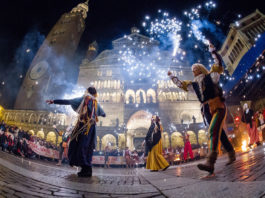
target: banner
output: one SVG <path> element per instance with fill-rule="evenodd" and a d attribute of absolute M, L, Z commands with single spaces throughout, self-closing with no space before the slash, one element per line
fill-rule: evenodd
<path fill-rule="evenodd" d="M 109 162 L 109 164 L 112 165 L 125 165 L 126 164 L 125 159 L 123 156 L 109 156 L 109 160 L 108 158 Z"/>
<path fill-rule="evenodd" d="M 92 164 L 100 164 L 101 165 L 105 163 L 105 156 L 93 156 L 92 159 Z"/>
<path fill-rule="evenodd" d="M 27 142 L 29 147 L 32 151 L 38 155 L 46 157 L 55 159 L 59 159 L 59 151 L 51 149 L 49 149 L 43 146 L 40 146 L 40 145 L 30 141 Z"/>
<path fill-rule="evenodd" d="M 108 161 L 106 163 L 110 165 L 124 165 L 126 164 L 125 161 L 124 157 L 122 156 L 108 156 Z M 92 164 L 102 165 L 105 164 L 105 156 L 93 156 L 92 160 Z"/>

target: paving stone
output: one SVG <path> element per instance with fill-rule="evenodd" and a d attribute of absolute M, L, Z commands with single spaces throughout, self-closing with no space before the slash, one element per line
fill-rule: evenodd
<path fill-rule="evenodd" d="M 88 193 L 79 193 L 81 194 L 86 198 L 111 198 L 111 196 L 107 194 L 102 194 Z"/>
<path fill-rule="evenodd" d="M 145 193 L 143 194 L 127 195 L 111 195 L 112 198 L 137 198 L 135 197 L 140 198 L 151 198 L 156 197 L 162 195 L 159 193 Z"/>
<path fill-rule="evenodd" d="M 3 186 L 2 188 L 1 186 L 1 191 L 2 191 L 11 195 L 12 195 L 16 192 L 15 191 L 5 186 Z"/>
<path fill-rule="evenodd" d="M 229 166 L 224 166 L 227 160 L 227 156 L 218 157 L 216 165 L 216 176 L 208 180 L 202 180 L 201 177 L 208 174 L 197 169 L 196 165 L 204 160 L 173 166 L 163 172 L 150 172 L 142 168 L 136 169 L 123 169 L 121 168 L 113 169 L 93 168 L 93 177 L 89 178 L 79 178 L 76 174 L 76 169 L 66 166 L 59 168 L 55 166 L 53 162 L 44 162 L 36 160 L 31 162 L 0 151 L 0 196 L 7 197 L 61 197 L 117 197 L 137 197 L 141 198 L 148 197 L 153 197 L 157 198 L 164 197 L 232 197 L 265 197 L 265 160 L 264 147 L 260 147 L 250 152 L 237 154 L 237 161 Z"/>
<path fill-rule="evenodd" d="M 16 192 L 15 195 L 20 198 L 35 198 L 39 196 L 34 196 L 20 192 Z"/>
<path fill-rule="evenodd" d="M 70 197 L 82 197 L 82 195 L 78 194 L 67 193 L 61 192 L 54 192 L 53 195 L 57 196 Z"/>

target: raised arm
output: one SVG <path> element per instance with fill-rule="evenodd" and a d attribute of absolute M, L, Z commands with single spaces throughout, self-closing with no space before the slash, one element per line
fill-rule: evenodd
<path fill-rule="evenodd" d="M 52 104 L 67 105 L 71 105 L 71 103 L 73 100 L 58 99 L 54 100 L 48 100 L 46 101 L 48 104 Z"/>
<path fill-rule="evenodd" d="M 210 73 L 212 79 L 215 84 L 217 84 L 219 82 L 220 76 L 223 73 L 224 69 L 222 64 L 222 60 L 221 56 L 217 53 L 216 48 L 212 45 L 214 44 L 210 44 L 209 47 L 209 53 L 210 51 L 213 59 L 214 59 L 214 63 L 211 68 Z"/>

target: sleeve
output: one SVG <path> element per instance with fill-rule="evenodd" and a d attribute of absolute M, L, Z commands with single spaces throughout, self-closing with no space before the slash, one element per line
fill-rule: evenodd
<path fill-rule="evenodd" d="M 106 115 L 104 111 L 101 107 L 99 103 L 97 106 L 97 116 L 107 117 L 106 116 Z"/>
<path fill-rule="evenodd" d="M 63 99 L 59 99 L 53 100 L 54 102 L 54 104 L 65 105 L 72 105 L 72 104 L 77 102 L 77 101 L 81 99 L 79 98 L 75 98 L 73 99 L 68 99 L 70 100 Z"/>
<path fill-rule="evenodd" d="M 71 100 L 67 100 L 58 99 L 54 100 L 54 104 L 65 105 L 70 105 L 71 104 Z"/>

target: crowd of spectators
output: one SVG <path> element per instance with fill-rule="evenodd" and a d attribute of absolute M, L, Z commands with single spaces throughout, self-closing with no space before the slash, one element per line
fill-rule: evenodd
<path fill-rule="evenodd" d="M 42 159 L 50 161 L 55 160 L 55 159 L 48 158 L 43 156 L 40 156 L 33 152 L 29 145 L 29 142 L 32 142 L 37 145 L 43 146 L 48 149 L 51 149 L 59 151 L 59 147 L 54 144 L 36 136 L 32 135 L 28 132 L 21 129 L 15 126 L 10 126 L 6 124 L 2 121 L 0 124 L 0 146 L 2 150 L 13 154 L 21 157 Z M 183 148 L 177 147 L 179 148 L 173 149 L 171 148 L 163 150 L 163 155 L 168 162 L 172 165 L 184 162 L 183 157 Z M 108 160 L 109 156 L 120 156 L 125 157 L 125 151 L 118 148 L 112 147 L 112 149 L 107 147 L 102 151 L 94 151 L 94 156 L 104 156 L 105 162 L 105 167 L 109 167 Z M 145 158 L 143 150 L 130 150 L 131 167 L 135 167 L 143 165 L 144 158 Z M 199 149 L 193 149 L 195 159 L 199 159 L 204 154 L 200 153 L 203 149 L 197 150 Z"/>
<path fill-rule="evenodd" d="M 43 146 L 50 149 L 58 150 L 58 147 L 50 142 L 48 142 L 43 139 L 36 136 L 32 135 L 28 132 L 22 130 L 15 126 L 10 126 L 6 124 L 5 124 L 3 120 L 0 124 L 0 146 L 2 150 L 3 151 L 7 151 L 7 152 L 15 154 L 15 155 L 30 158 L 35 158 L 35 157 L 43 159 L 52 160 L 54 159 L 50 159 L 43 157 L 45 156 L 40 156 L 33 152 L 31 148 L 29 146 L 29 141 L 33 142 L 38 145 Z"/>

